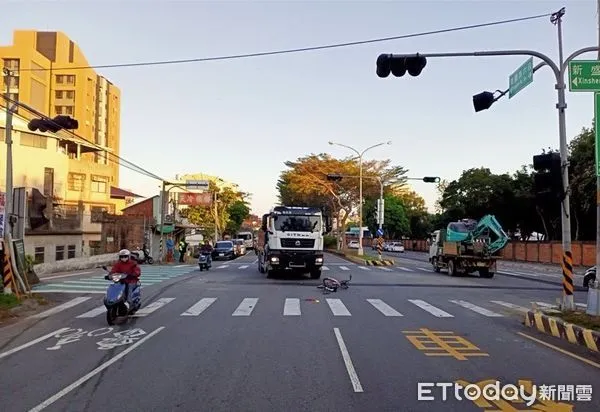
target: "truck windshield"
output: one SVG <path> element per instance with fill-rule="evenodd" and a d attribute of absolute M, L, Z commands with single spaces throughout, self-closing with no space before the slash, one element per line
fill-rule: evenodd
<path fill-rule="evenodd" d="M 274 222 L 275 230 L 280 231 L 290 231 L 313 232 L 321 231 L 320 226 L 321 218 L 317 216 L 274 216 Z"/>
<path fill-rule="evenodd" d="M 251 240 L 252 238 L 252 234 L 248 233 L 239 233 L 238 236 L 239 239 L 247 240 Z"/>

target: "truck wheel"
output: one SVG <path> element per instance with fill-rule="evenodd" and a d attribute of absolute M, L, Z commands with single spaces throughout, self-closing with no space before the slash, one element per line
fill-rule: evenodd
<path fill-rule="evenodd" d="M 314 269 L 310 271 L 310 278 L 313 279 L 320 279 L 321 275 L 321 269 Z"/>
<path fill-rule="evenodd" d="M 440 273 L 441 269 L 438 265 L 437 258 L 438 257 L 434 257 L 431 259 L 432 267 L 433 265 L 433 269 L 436 273 Z"/>
<path fill-rule="evenodd" d="M 455 262 L 451 259 L 450 259 L 447 264 L 448 266 L 448 274 L 453 277 L 457 275 L 456 271 Z"/>
<path fill-rule="evenodd" d="M 488 269 L 490 268 L 481 268 L 483 269 L 479 269 L 479 273 L 480 277 L 485 278 L 491 278 L 494 276 L 494 272 L 492 272 Z"/>

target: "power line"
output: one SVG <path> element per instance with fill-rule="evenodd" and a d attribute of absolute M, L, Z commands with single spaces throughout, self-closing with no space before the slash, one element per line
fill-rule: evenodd
<path fill-rule="evenodd" d="M 161 181 L 165 181 L 165 179 L 150 172 L 132 162 L 125 159 L 120 156 L 108 151 L 103 147 L 95 143 L 89 141 L 83 137 L 78 135 L 71 130 L 63 129 L 61 131 L 65 132 L 78 141 L 94 147 L 106 153 L 110 156 L 115 157 L 119 161 L 115 161 L 109 158 L 107 160 L 148 177 Z M 16 105 L 30 113 L 44 118 L 51 121 L 52 119 L 22 103 L 10 98 L 3 96 L 4 100 Z M 59 135 L 56 137 L 60 139 Z M 8 107 L 6 107 L 7 111 Z"/>
<path fill-rule="evenodd" d="M 553 13 L 544 14 L 510 19 L 469 25 L 409 34 L 349 42 L 289 49 L 276 50 L 261 52 L 198 58 L 128 63 L 97 65 L 57 68 L 29 69 L 22 69 L 22 71 L 46 70 L 71 70 L 92 69 L 113 68 L 132 67 L 151 66 L 192 63 L 240 59 L 306 52 L 348 47 L 383 42 L 453 32 L 520 22 L 548 17 Z"/>

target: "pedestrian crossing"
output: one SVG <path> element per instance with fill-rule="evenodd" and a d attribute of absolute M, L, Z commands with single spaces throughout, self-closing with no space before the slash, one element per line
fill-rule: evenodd
<path fill-rule="evenodd" d="M 95 275 L 75 280 L 68 280 L 68 278 L 61 278 L 61 281 L 53 282 L 51 279 L 42 283 L 33 286 L 33 292 L 38 293 L 47 293 L 104 294 L 109 283 L 104 279 L 105 273 L 100 273 Z M 158 266 L 143 265 L 141 281 L 142 286 L 149 286 L 190 273 L 196 269 L 196 265 Z"/>
<path fill-rule="evenodd" d="M 521 304 L 497 300 L 492 300 L 474 303 L 466 300 L 436 300 L 435 305 L 422 299 L 413 299 L 386 301 L 378 298 L 356 299 L 329 298 L 317 299 L 311 298 L 288 297 L 282 298 L 280 315 L 287 317 L 302 316 L 305 309 L 317 303 L 322 303 L 322 314 L 337 317 L 351 317 L 355 315 L 363 315 L 365 311 L 378 315 L 397 318 L 430 316 L 436 318 L 445 318 L 450 319 L 467 314 L 489 318 L 500 318 L 510 316 L 516 313 L 523 313 L 531 309 L 532 303 L 547 309 L 555 306 L 545 302 L 520 302 Z M 232 317 L 250 317 L 254 315 L 256 308 L 260 306 L 262 299 L 255 297 L 245 297 L 235 303 L 229 298 L 203 297 L 193 303 L 186 298 L 161 297 L 148 302 L 143 302 L 142 307 L 133 317 L 147 317 L 164 309 L 183 317 L 199 317 L 212 309 L 221 316 L 226 312 Z M 30 318 L 43 319 L 63 312 L 72 314 L 78 305 L 90 301 L 91 297 L 79 297 L 32 316 Z M 89 319 L 104 315 L 106 310 L 102 304 L 92 309 L 78 313 L 74 317 L 78 319 Z M 273 307 L 273 298 L 264 298 L 270 311 Z M 176 309 L 168 309 L 181 301 Z M 277 316 L 275 312 L 268 316 Z M 179 312 L 188 305 L 187 309 Z"/>

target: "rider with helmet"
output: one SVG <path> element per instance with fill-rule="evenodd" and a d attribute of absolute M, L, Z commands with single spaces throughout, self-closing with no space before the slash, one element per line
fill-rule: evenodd
<path fill-rule="evenodd" d="M 212 262 L 212 256 L 213 248 L 210 244 L 208 240 L 209 239 L 205 239 L 204 243 L 200 249 L 200 254 L 202 255 L 206 255 L 207 257 L 207 262 L 210 263 Z"/>
<path fill-rule="evenodd" d="M 129 291 L 137 285 L 141 274 L 141 269 L 137 263 L 136 259 L 132 258 L 129 250 L 124 249 L 119 252 L 119 260 L 114 263 L 111 268 L 110 274 L 119 273 L 128 275 L 124 280 L 127 286 L 126 291 L 126 295 L 129 299 Z"/>

